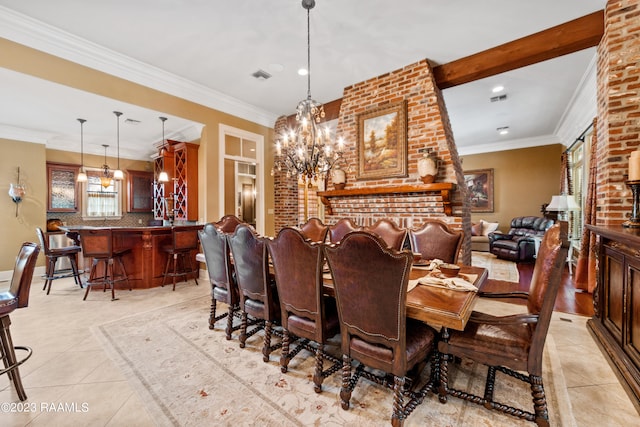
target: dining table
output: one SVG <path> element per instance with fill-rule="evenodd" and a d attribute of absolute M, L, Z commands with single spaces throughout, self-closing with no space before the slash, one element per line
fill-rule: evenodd
<path fill-rule="evenodd" d="M 429 285 L 418 284 L 407 292 L 407 317 L 422 321 L 436 328 L 450 328 L 456 330 L 463 330 L 470 316 L 477 298 L 477 292 L 461 290 Z M 460 271 L 459 276 L 467 278 L 476 288 L 480 288 L 487 281 L 488 273 L 486 268 L 464 265 L 460 265 Z M 409 282 L 416 281 L 433 273 L 425 267 L 414 265 L 410 271 Z M 323 290 L 325 295 L 335 296 L 333 284 L 330 273 L 324 273 Z"/>

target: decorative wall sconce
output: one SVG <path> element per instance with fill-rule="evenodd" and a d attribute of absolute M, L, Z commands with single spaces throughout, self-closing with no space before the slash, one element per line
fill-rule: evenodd
<path fill-rule="evenodd" d="M 16 205 L 16 218 L 18 215 L 18 210 L 19 204 L 25 196 L 26 192 L 24 186 L 20 182 L 20 167 L 17 168 L 17 184 L 10 183 L 9 194 L 13 201 Z"/>

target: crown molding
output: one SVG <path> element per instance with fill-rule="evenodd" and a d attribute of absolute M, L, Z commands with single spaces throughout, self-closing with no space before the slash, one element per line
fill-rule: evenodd
<path fill-rule="evenodd" d="M 226 113 L 271 128 L 277 119 L 277 115 L 214 90 L 119 53 L 2 6 L 0 6 L 0 36 L 9 40 L 111 75 Z"/>
<path fill-rule="evenodd" d="M 458 153 L 460 156 L 477 154 L 526 148 L 547 145 L 559 144 L 561 142 L 557 136 L 552 135 L 545 136 L 504 141 L 465 147 L 458 147 Z"/>

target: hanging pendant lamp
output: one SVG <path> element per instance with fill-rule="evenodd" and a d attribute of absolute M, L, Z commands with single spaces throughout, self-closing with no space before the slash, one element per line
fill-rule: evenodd
<path fill-rule="evenodd" d="M 85 119 L 79 118 L 78 117 L 78 122 L 80 122 L 81 128 L 81 139 L 80 137 L 81 145 L 81 166 L 78 173 L 77 178 L 76 177 L 77 182 L 87 182 L 87 175 L 84 167 L 83 152 L 83 126 L 86 121 Z"/>
<path fill-rule="evenodd" d="M 119 148 L 120 144 L 119 129 L 120 117 L 122 114 L 122 112 L 114 111 L 113 113 L 116 115 L 117 119 L 117 168 L 113 173 L 113 179 L 118 180 L 123 180 L 124 176 L 123 172 L 120 168 L 120 159 Z"/>
<path fill-rule="evenodd" d="M 162 145 L 160 151 L 160 155 L 162 156 L 166 150 L 165 145 L 166 140 L 165 139 L 165 121 L 168 119 L 165 117 L 159 117 L 159 118 L 162 122 Z M 158 182 L 163 183 L 168 182 L 169 180 L 168 174 L 165 169 L 164 164 L 164 160 L 163 162 L 163 167 L 161 171 L 158 176 Z"/>
<path fill-rule="evenodd" d="M 112 185 L 111 184 L 112 175 L 111 175 L 108 164 L 107 163 L 107 158 L 106 151 L 109 145 L 105 144 L 101 145 L 104 147 L 105 151 L 103 168 L 103 172 L 101 176 L 100 177 L 100 182 L 103 188 L 107 188 Z"/>

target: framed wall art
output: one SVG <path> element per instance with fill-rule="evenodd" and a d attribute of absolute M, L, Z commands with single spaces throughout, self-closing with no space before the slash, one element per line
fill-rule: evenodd
<path fill-rule="evenodd" d="M 407 140 L 406 101 L 382 107 L 358 115 L 358 179 L 380 179 L 407 176 Z"/>
<path fill-rule="evenodd" d="M 494 212 L 494 192 L 493 181 L 494 177 L 493 173 L 493 169 L 481 169 L 477 170 L 473 170 L 465 171 L 464 174 L 465 183 L 468 191 L 469 203 L 470 209 L 472 213 L 477 212 Z"/>

